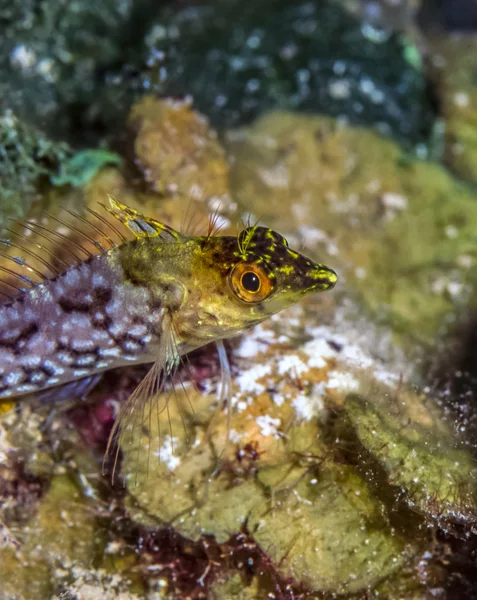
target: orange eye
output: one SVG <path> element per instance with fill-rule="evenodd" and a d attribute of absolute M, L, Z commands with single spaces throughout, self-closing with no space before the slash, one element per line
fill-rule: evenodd
<path fill-rule="evenodd" d="M 249 263 L 239 263 L 234 267 L 229 275 L 229 283 L 234 293 L 241 300 L 250 303 L 254 303 L 262 301 L 270 295 L 273 289 L 272 283 L 268 275 L 264 269 L 257 264 Z"/>

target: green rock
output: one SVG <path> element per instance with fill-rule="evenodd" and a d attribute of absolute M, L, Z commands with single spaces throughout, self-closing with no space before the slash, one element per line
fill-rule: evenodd
<path fill-rule="evenodd" d="M 382 405 L 369 402 L 353 394 L 345 400 L 344 409 L 350 420 L 362 445 L 386 471 L 388 484 L 397 487 L 396 495 L 400 496 L 412 509 L 421 512 L 429 521 L 434 520 L 446 529 L 451 523 L 466 523 L 474 521 L 477 514 L 477 464 L 466 451 L 456 448 L 451 432 L 446 429 L 442 421 L 436 423 L 430 412 L 425 411 L 425 403 L 422 403 L 420 418 L 411 417 L 413 410 L 406 407 L 406 402 L 413 403 L 412 397 L 396 406 L 388 401 Z"/>

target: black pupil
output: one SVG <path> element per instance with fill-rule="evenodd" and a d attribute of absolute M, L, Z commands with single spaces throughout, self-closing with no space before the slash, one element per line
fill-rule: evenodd
<path fill-rule="evenodd" d="M 260 279 L 255 273 L 251 272 L 247 272 L 242 275 L 241 282 L 244 289 L 248 291 L 253 293 L 257 292 L 260 288 Z"/>

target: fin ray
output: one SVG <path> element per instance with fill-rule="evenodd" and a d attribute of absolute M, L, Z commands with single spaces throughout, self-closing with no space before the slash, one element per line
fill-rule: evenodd
<path fill-rule="evenodd" d="M 2 241 L 6 246 L 15 248 L 25 253 L 34 258 L 42 264 L 49 270 L 56 275 L 60 275 L 60 271 L 56 268 L 49 262 L 45 259 L 38 254 L 40 253 L 35 253 L 30 250 L 24 245 L 9 240 Z M 7 227 L 6 230 L 13 234 L 21 238 L 25 238 L 28 242 L 28 238 L 9 229 Z M 35 244 L 38 249 L 42 250 L 44 248 L 39 244 Z"/>
<path fill-rule="evenodd" d="M 0 248 L 0 260 L 2 265 L 0 279 L 0 289 L 7 288 L 0 295 L 0 304 L 7 304 L 25 292 L 28 286 L 44 283 L 66 272 L 69 268 L 74 267 L 89 259 L 113 248 L 128 239 L 105 218 L 92 209 L 84 208 L 93 217 L 89 219 L 65 207 L 60 207 L 67 215 L 65 219 L 44 211 L 40 212 L 46 220 L 38 221 L 30 219 L 22 220 L 8 219 L 15 225 L 10 228 L 5 228 L 11 239 L 0 240 L 5 248 L 3 252 Z M 23 268 L 34 275 L 33 281 L 23 275 Z"/>
<path fill-rule="evenodd" d="M 163 398 L 164 406 L 159 406 L 160 398 L 167 380 L 171 378 L 180 361 L 180 356 L 174 336 L 171 315 L 165 312 L 163 316 L 161 326 L 162 330 L 161 343 L 156 360 L 144 378 L 122 406 L 118 414 L 109 438 L 103 463 L 103 474 L 106 470 L 106 459 L 111 456 L 112 460 L 111 476 L 113 483 L 118 469 L 119 452 L 128 453 L 134 450 L 133 442 L 137 441 L 138 445 L 136 451 L 138 461 L 141 450 L 140 438 L 142 430 L 152 423 L 152 411 L 156 412 L 156 417 L 159 421 L 160 415 L 164 410 L 168 411 L 169 396 L 167 395 Z M 160 426 L 158 422 L 158 435 L 160 435 Z M 149 455 L 146 468 L 149 469 Z M 149 440 L 149 454 L 151 449 Z"/>

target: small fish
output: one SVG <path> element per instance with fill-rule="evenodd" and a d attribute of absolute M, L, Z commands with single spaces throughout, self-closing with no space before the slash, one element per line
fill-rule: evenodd
<path fill-rule="evenodd" d="M 273 230 L 259 226 L 246 227 L 238 236 L 220 236 L 211 231 L 206 236 L 187 236 L 110 198 L 106 210 L 133 234 L 130 240 L 96 211 L 89 210 L 96 222 L 75 214 L 78 227 L 71 226 L 81 241 L 69 241 L 70 259 L 62 258 L 51 249 L 65 244 L 68 238 L 62 233 L 31 222 L 22 225 L 50 242 L 50 259 L 45 258 L 42 245 L 37 244 L 38 252 L 32 252 L 24 242 L 26 235 L 11 232 L 18 237 L 4 243 L 40 261 L 41 269 L 32 267 L 32 260 L 1 252 L 2 257 L 10 259 L 9 267 L 0 266 L 5 276 L 1 294 L 7 298 L 0 308 L 0 398 L 11 398 L 31 393 L 54 394 L 66 386 L 71 395 L 76 382 L 83 391 L 103 371 L 130 364 L 153 363 L 152 368 L 121 409 L 111 435 L 107 450 L 121 441 L 130 424 L 150 418 L 152 400 L 162 389 L 167 378 L 174 374 L 183 355 L 210 342 L 217 342 L 225 389 L 230 389 L 230 371 L 222 340 L 241 333 L 296 302 L 308 293 L 332 289 L 338 278 L 333 270 L 290 249 L 285 238 Z M 93 232 L 102 236 L 102 242 L 96 241 Z M 83 229 L 90 226 L 89 234 Z"/>

